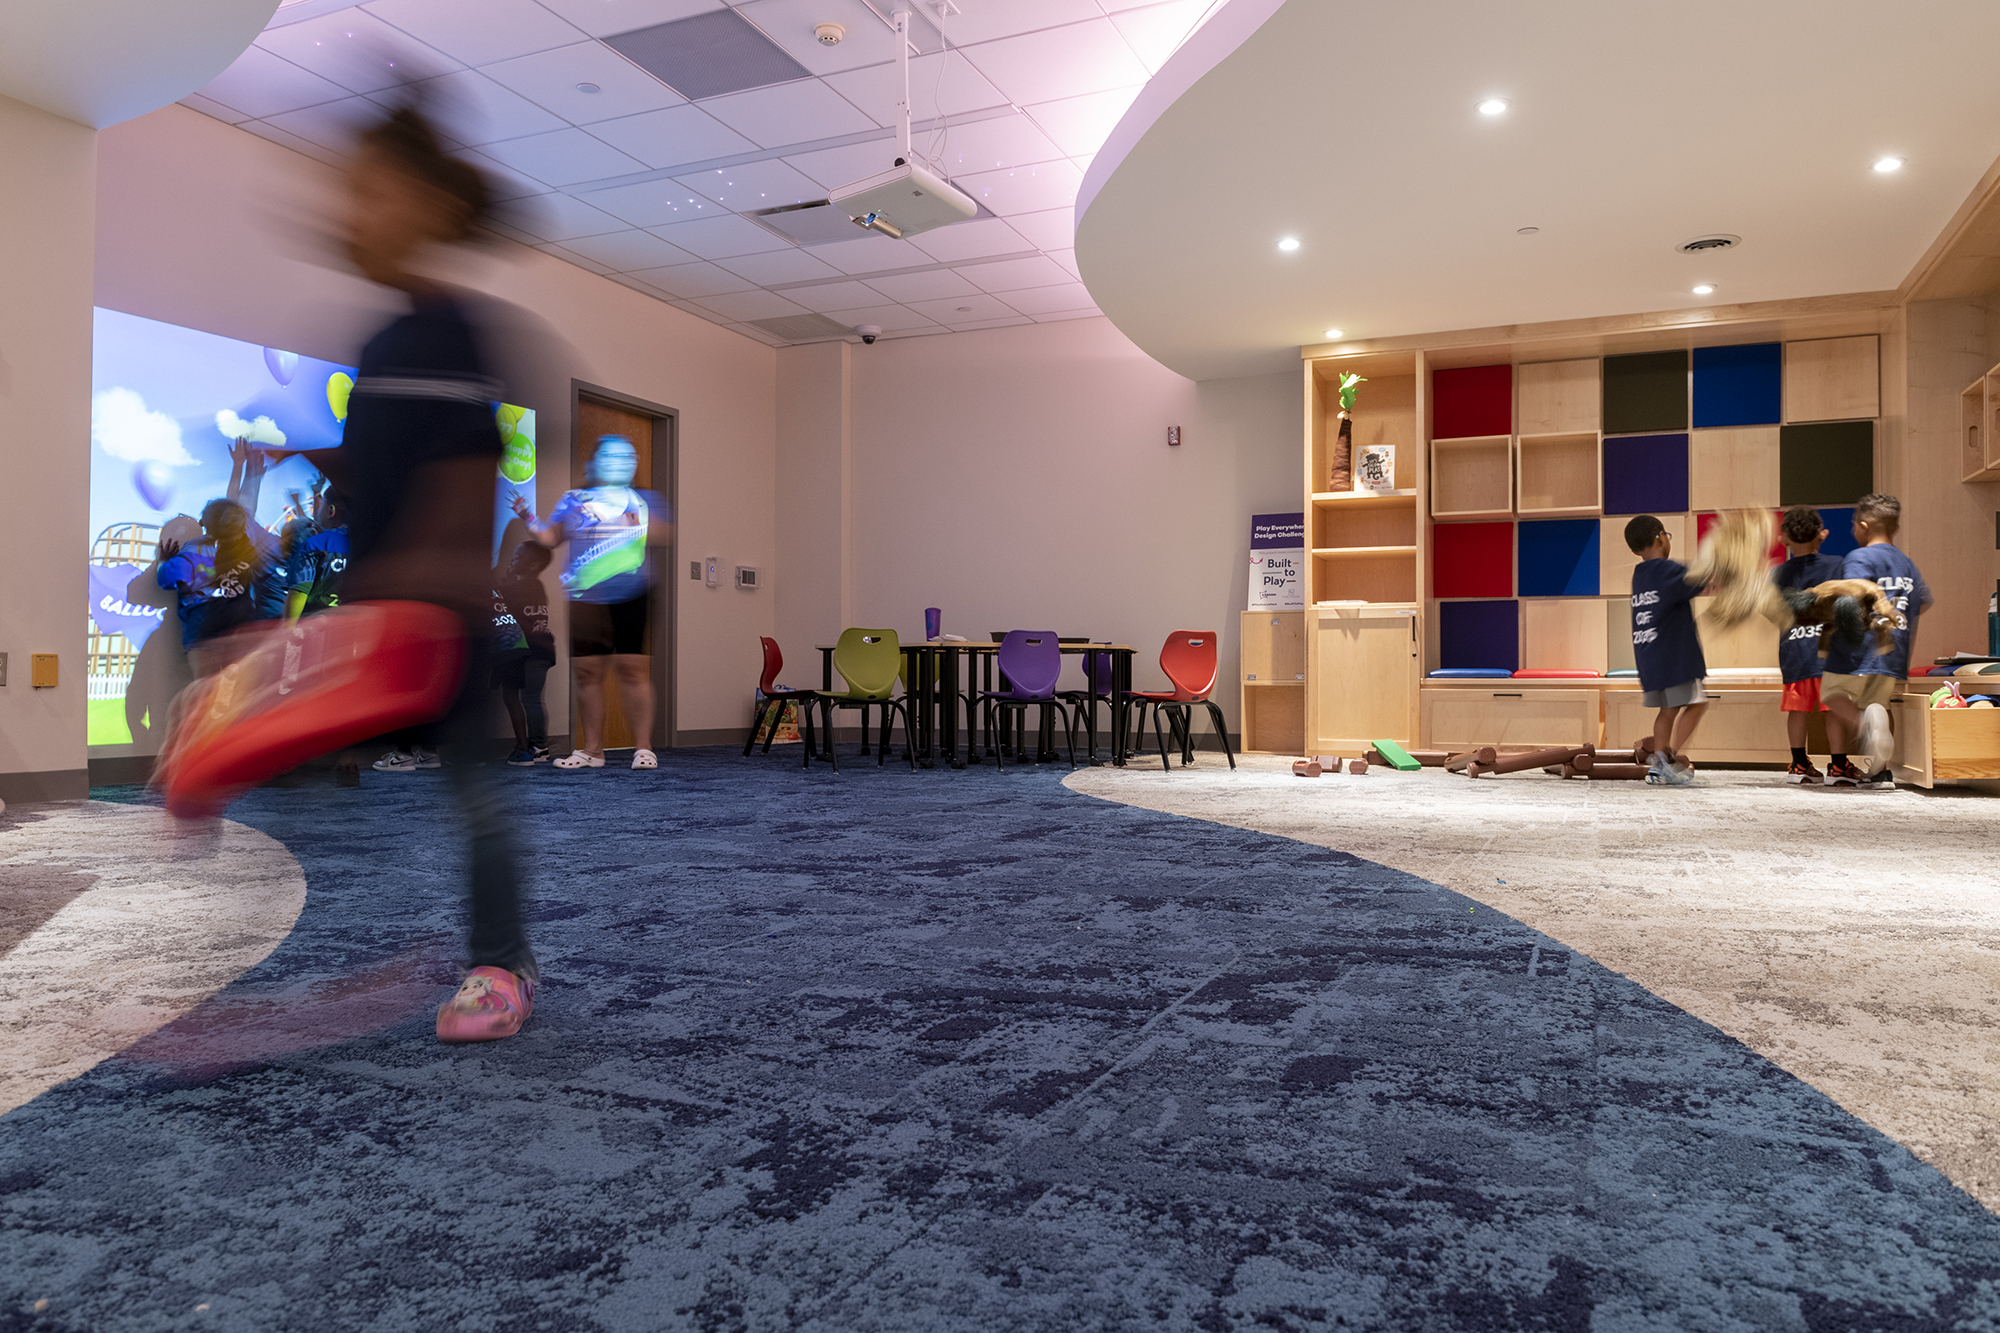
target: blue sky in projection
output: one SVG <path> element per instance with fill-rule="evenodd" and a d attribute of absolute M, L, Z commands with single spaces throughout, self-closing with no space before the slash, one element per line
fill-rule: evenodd
<path fill-rule="evenodd" d="M 290 368 L 289 384 L 282 383 L 258 345 L 100 308 L 95 311 L 92 400 L 91 539 L 115 522 L 158 524 L 177 514 L 197 515 L 204 503 L 227 493 L 231 439 L 218 428 L 217 414 L 227 411 L 247 422 L 266 416 L 285 435 L 285 447 L 322 448 L 338 445 L 342 433 L 325 390 L 334 373 L 353 374 L 351 367 L 298 355 L 294 364 L 279 358 L 279 370 Z M 266 525 L 279 518 L 291 489 L 305 490 L 316 473 L 307 462 L 294 459 L 269 469 L 262 484 L 257 520 Z M 170 489 L 156 509 L 135 481 L 135 470 L 148 463 L 163 464 Z"/>

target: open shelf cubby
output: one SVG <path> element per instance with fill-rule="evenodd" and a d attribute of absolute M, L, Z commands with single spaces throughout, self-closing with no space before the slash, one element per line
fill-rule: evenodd
<path fill-rule="evenodd" d="M 1595 431 L 1519 436 L 1516 451 L 1516 507 L 1521 516 L 1588 516 L 1602 511 L 1602 480 L 1599 439 Z"/>
<path fill-rule="evenodd" d="M 1970 482 L 2000 479 L 2000 367 L 1995 367 L 1961 394 L 1963 480 Z"/>
<path fill-rule="evenodd" d="M 1512 436 L 1495 436 L 1432 440 L 1430 458 L 1432 477 L 1431 513 L 1434 518 L 1499 518 L 1513 515 L 1512 471 Z"/>
<path fill-rule="evenodd" d="M 1310 541 L 1313 549 L 1346 548 L 1413 547 L 1418 539 L 1419 516 L 1414 492 L 1396 495 L 1370 496 L 1349 500 L 1315 497 L 1310 517 Z"/>
<path fill-rule="evenodd" d="M 1413 603 L 1417 597 L 1417 548 L 1413 545 L 1319 549 L 1313 550 L 1313 596 L 1317 602 L 1341 601 Z"/>

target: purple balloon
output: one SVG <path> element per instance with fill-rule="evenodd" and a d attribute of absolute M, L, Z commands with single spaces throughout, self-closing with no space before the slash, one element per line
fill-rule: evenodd
<path fill-rule="evenodd" d="M 138 493 L 150 508 L 156 511 L 164 511 L 169 507 L 174 491 L 174 481 L 171 469 L 165 464 L 155 461 L 137 463 L 133 471 L 133 483 Z"/>
<path fill-rule="evenodd" d="M 296 353 L 265 347 L 262 353 L 268 370 L 281 386 L 288 386 L 296 370 L 298 357 Z"/>

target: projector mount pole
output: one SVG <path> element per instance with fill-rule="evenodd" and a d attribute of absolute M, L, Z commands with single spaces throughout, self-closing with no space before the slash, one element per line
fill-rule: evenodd
<path fill-rule="evenodd" d="M 899 80 L 898 125 L 900 159 L 906 163 L 912 161 L 911 97 L 910 92 L 909 51 L 910 42 L 909 33 L 911 12 L 907 5 L 899 4 L 893 12 L 897 51 L 897 65 Z"/>

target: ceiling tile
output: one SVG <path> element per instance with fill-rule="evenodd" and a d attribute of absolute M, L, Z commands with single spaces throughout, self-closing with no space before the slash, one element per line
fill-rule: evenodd
<path fill-rule="evenodd" d="M 942 151 L 934 156 L 949 177 L 1053 160 L 1067 155 L 1025 115 L 1012 114 L 950 127 Z"/>
<path fill-rule="evenodd" d="M 960 6 L 964 12 L 950 16 L 944 24 L 945 37 L 954 45 L 967 45 L 1101 17 L 1102 13 L 1095 0 L 973 0 Z"/>
<path fill-rule="evenodd" d="M 1169 2 L 1129 10 L 1113 15 L 1112 23 L 1150 71 L 1157 72 L 1212 6 L 1210 0 L 1169 0 Z"/>
<path fill-rule="evenodd" d="M 348 89 L 311 73 L 254 44 L 198 92 L 249 117 L 262 117 L 346 98 Z"/>
<path fill-rule="evenodd" d="M 654 228 L 654 234 L 692 253 L 707 259 L 718 259 L 791 248 L 789 242 L 746 219 L 730 215 L 686 222 Z"/>
<path fill-rule="evenodd" d="M 609 36 L 683 18 L 724 7 L 724 0 L 541 0 L 545 7 L 593 37 Z"/>
<path fill-rule="evenodd" d="M 1083 174 L 1065 159 L 1021 168 L 969 175 L 955 179 L 956 185 L 994 213 L 1002 216 L 1074 205 Z"/>
<path fill-rule="evenodd" d="M 877 140 L 788 157 L 781 159 L 828 190 L 853 183 L 891 168 L 896 154 L 896 142 L 892 135 Z"/>
<path fill-rule="evenodd" d="M 853 276 L 882 272 L 886 270 L 926 266 L 935 261 L 906 241 L 893 240 L 878 234 L 855 240 L 810 247 L 812 255 Z"/>
<path fill-rule="evenodd" d="M 978 219 L 934 229 L 911 239 L 912 244 L 940 262 L 955 262 L 961 260 L 1037 249 L 1004 221 L 997 219 Z"/>
<path fill-rule="evenodd" d="M 736 6 L 739 12 L 815 75 L 825 75 L 894 59 L 894 33 L 862 0 L 755 0 Z M 846 30 L 841 41 L 835 46 L 823 46 L 814 35 L 817 24 L 834 21 Z"/>
<path fill-rule="evenodd" d="M 1008 305 L 1023 314 L 1038 315 L 1059 311 L 1077 310 L 1092 307 L 1094 303 L 1082 283 L 1067 283 L 1059 285 L 1004 292 L 1003 298 Z"/>
<path fill-rule="evenodd" d="M 719 265 L 761 286 L 767 286 L 835 277 L 839 272 L 801 249 L 787 249 L 758 254 L 744 255 L 717 260 Z"/>
<path fill-rule="evenodd" d="M 1070 311 L 1054 312 L 1032 316 L 1035 323 L 1055 322 L 1073 319 L 1101 317 L 1101 311 L 1094 307 L 1089 307 Z"/>
<path fill-rule="evenodd" d="M 608 273 L 603 275 L 609 281 L 623 286 L 657 301 L 667 304 L 673 304 L 672 299 L 663 291 L 657 287 L 642 281 L 628 274 Z"/>
<path fill-rule="evenodd" d="M 474 146 L 565 128 L 564 120 L 500 85 L 479 71 L 465 70 L 421 82 L 418 87 L 440 129 L 459 142 Z M 373 95 L 383 105 L 397 104 L 397 95 L 382 93 Z"/>
<path fill-rule="evenodd" d="M 230 124 L 235 124 L 250 118 L 243 113 L 195 92 L 181 99 L 180 104 Z"/>
<path fill-rule="evenodd" d="M 641 172 L 646 165 L 575 127 L 484 145 L 484 152 L 514 169 L 554 185 L 567 185 Z"/>
<path fill-rule="evenodd" d="M 774 348 L 780 348 L 790 345 L 783 339 L 750 323 L 740 322 L 733 322 L 723 326 L 732 332 Z"/>
<path fill-rule="evenodd" d="M 581 125 L 680 105 L 684 98 L 599 42 L 587 41 L 487 66 L 483 72 L 506 87 L 575 124 Z M 578 84 L 593 84 L 600 90 L 594 94 L 578 91 Z"/>
<path fill-rule="evenodd" d="M 1008 223 L 1036 248 L 1046 251 L 1074 248 L 1074 210 L 1072 206 L 1040 212 L 1016 214 L 1007 219 Z"/>
<path fill-rule="evenodd" d="M 983 293 L 935 300 L 909 302 L 909 308 L 923 316 L 949 326 L 957 323 L 1014 316 L 1016 312 L 993 296 Z"/>
<path fill-rule="evenodd" d="M 860 282 L 842 281 L 789 289 L 784 294 L 790 299 L 810 310 L 821 312 L 843 309 L 875 302 L 880 299 L 877 293 Z"/>
<path fill-rule="evenodd" d="M 1080 277 L 1080 269 L 1077 263 L 1074 249 L 1046 250 L 1045 252 L 1049 258 L 1074 276 Z"/>
<path fill-rule="evenodd" d="M 486 173 L 489 185 L 497 199 L 507 200 L 548 193 L 548 185 L 524 175 L 475 149 L 460 149 L 457 154 Z"/>
<path fill-rule="evenodd" d="M 913 120 L 927 121 L 941 113 L 951 116 L 1008 104 L 1008 98 L 959 53 L 955 52 L 913 58 L 910 63 Z M 879 125 L 894 126 L 900 87 L 893 61 L 826 77 L 825 81 Z"/>
<path fill-rule="evenodd" d="M 569 195 L 550 193 L 523 200 L 518 205 L 522 216 L 514 221 L 515 226 L 549 241 L 568 243 L 578 238 L 629 229 L 626 223 Z"/>
<path fill-rule="evenodd" d="M 726 319 L 743 321 L 806 313 L 804 308 L 775 293 L 758 290 L 729 294 L 723 294 L 702 298 L 696 303 Z"/>
<path fill-rule="evenodd" d="M 826 199 L 827 189 L 778 159 L 676 177 L 680 185 L 730 209 L 740 212 Z"/>
<path fill-rule="evenodd" d="M 1150 74 L 1108 18 L 1102 18 L 985 43 L 965 50 L 965 57 L 1018 105 L 1144 84 Z"/>
<path fill-rule="evenodd" d="M 753 284 L 712 264 L 697 263 L 636 271 L 631 275 L 676 297 L 692 299 L 751 289 Z"/>
<path fill-rule="evenodd" d="M 701 109 L 765 148 L 823 139 L 875 128 L 875 123 L 823 82 L 809 79 L 707 99 Z"/>
<path fill-rule="evenodd" d="M 589 203 L 638 226 L 651 227 L 725 215 L 727 211 L 670 180 L 664 179 L 625 186 L 589 190 L 582 195 Z"/>
<path fill-rule="evenodd" d="M 1018 289 L 1048 286 L 1070 282 L 1072 277 L 1056 263 L 1042 256 L 967 265 L 957 271 L 982 290 L 992 293 L 1003 293 Z"/>
<path fill-rule="evenodd" d="M 550 243 L 543 243 L 532 247 L 553 257 L 599 275 L 608 275 L 612 270 L 606 266 L 562 246 Z"/>
<path fill-rule="evenodd" d="M 478 66 L 574 43 L 586 34 L 534 0 L 370 0 L 364 10 L 463 63 Z"/>
<path fill-rule="evenodd" d="M 589 132 L 657 169 L 725 157 L 754 149 L 757 145 L 694 106 L 682 106 L 593 124 Z"/>
<path fill-rule="evenodd" d="M 462 63 L 417 41 L 358 7 L 262 32 L 255 44 L 357 93 L 386 91 L 460 68 Z"/>
<path fill-rule="evenodd" d="M 273 125 L 267 121 L 253 120 L 242 122 L 238 127 L 280 145 L 322 162 L 337 166 L 344 162 L 343 155 Z"/>
<path fill-rule="evenodd" d="M 566 247 L 615 271 L 632 271 L 695 262 L 698 257 L 645 231 L 634 229 L 569 241 Z"/>
<path fill-rule="evenodd" d="M 1066 153 L 1093 154 L 1099 150 L 1111 131 L 1136 99 L 1140 88 L 1130 87 L 1111 91 L 1061 99 L 1027 106 L 1027 112 Z"/>
<path fill-rule="evenodd" d="M 881 327 L 886 332 L 902 332 L 911 331 L 942 332 L 942 326 L 898 304 L 859 307 L 824 313 L 852 327 L 869 324 Z"/>
<path fill-rule="evenodd" d="M 972 319 L 968 317 L 965 322 L 955 322 L 946 326 L 953 332 L 965 332 L 1030 324 L 1034 321 L 1024 316 L 1016 316 L 984 319 Z"/>
<path fill-rule="evenodd" d="M 866 284 L 891 300 L 902 302 L 972 295 L 979 291 L 974 285 L 952 270 L 936 270 L 927 272 L 876 277 Z"/>
<path fill-rule="evenodd" d="M 269 123 L 337 153 L 345 154 L 352 151 L 357 131 L 380 117 L 383 109 L 368 98 L 356 96 L 345 99 L 268 117 Z"/>

